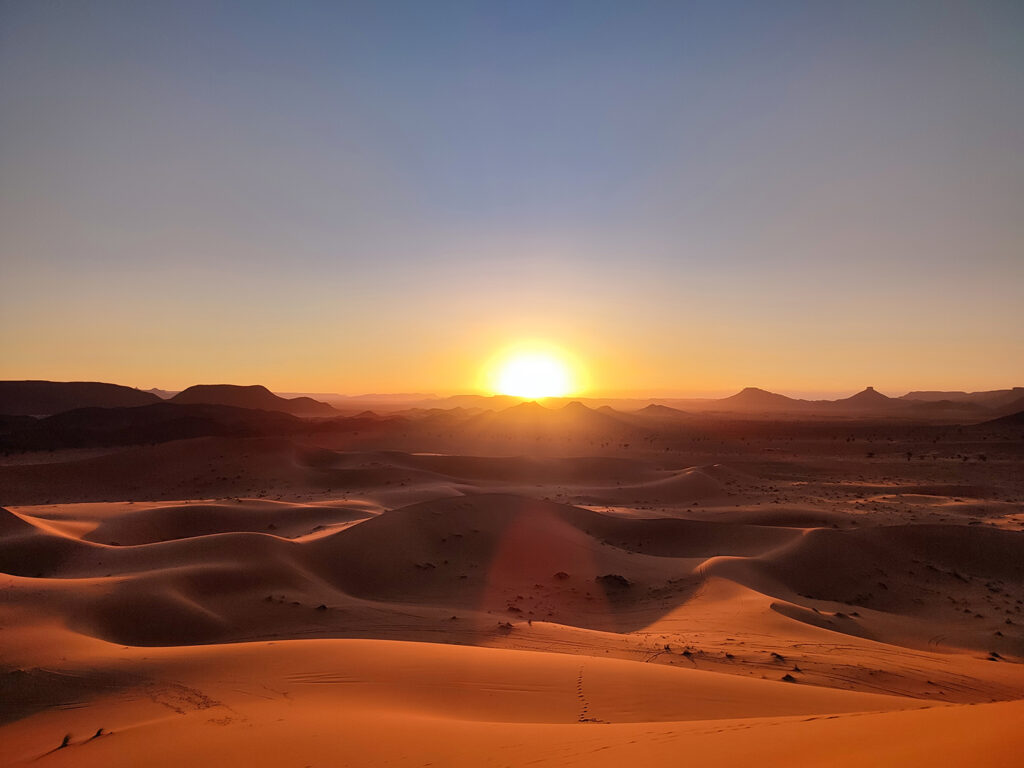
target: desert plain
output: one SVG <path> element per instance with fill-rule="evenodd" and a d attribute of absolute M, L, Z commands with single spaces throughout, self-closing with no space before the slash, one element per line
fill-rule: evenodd
<path fill-rule="evenodd" d="M 477 407 L 421 408 L 306 418 L 220 405 L 168 404 L 70 410 L 44 419 L 7 416 L 0 486 L 0 764 L 51 766 L 221 765 L 290 766 L 760 765 L 767 766 L 1009 766 L 1018 764 L 1024 700 L 1024 431 L 1019 414 L 994 418 L 855 413 L 841 416 L 678 409 L 655 404 L 629 410 L 579 403 L 483 403 Z"/>

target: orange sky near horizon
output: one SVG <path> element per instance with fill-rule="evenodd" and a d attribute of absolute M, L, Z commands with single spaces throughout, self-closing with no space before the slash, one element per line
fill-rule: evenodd
<path fill-rule="evenodd" d="M 518 3 L 223 4 L 219 3 L 7 3 L 0 7 L 0 379 L 94 380 L 177 390 L 198 383 L 261 383 L 278 392 L 485 392 L 487 365 L 502 349 L 533 339 L 560 348 L 587 374 L 581 395 L 721 396 L 751 385 L 795 396 L 846 396 L 868 385 L 896 396 L 912 389 L 983 390 L 1024 385 L 1024 173 L 1024 98 L 1024 9 L 1000 2 L 938 4 L 754 2 Z"/>
<path fill-rule="evenodd" d="M 999 343 L 983 346 L 973 340 L 945 343 L 908 357 L 903 342 L 889 345 L 852 331 L 836 340 L 834 326 L 806 330 L 800 343 L 786 343 L 774 323 L 701 330 L 700 324 L 647 328 L 638 340 L 630 337 L 633 330 L 592 312 L 579 324 L 551 319 L 547 336 L 539 328 L 517 336 L 515 323 L 481 326 L 452 317 L 450 333 L 440 338 L 410 317 L 406 328 L 390 330 L 397 337 L 339 338 L 301 326 L 267 326 L 247 331 L 238 324 L 139 331 L 110 327 L 97 345 L 91 330 L 68 328 L 46 348 L 30 346 L 0 361 L 0 378 L 108 381 L 143 388 L 182 389 L 196 383 L 262 384 L 275 391 L 352 394 L 414 392 L 435 394 L 494 393 L 489 372 L 505 351 L 525 341 L 542 342 L 573 359 L 575 394 L 593 397 L 696 397 L 729 395 L 748 385 L 795 396 L 818 397 L 847 396 L 868 385 L 894 396 L 916 389 L 979 390 L 1007 388 L 1024 384 L 1024 368 L 1003 358 Z M 949 357 L 976 361 L 972 366 L 949 366 Z M 18 351 L 15 344 L 4 344 L 5 350 Z"/>
<path fill-rule="evenodd" d="M 196 383 L 262 384 L 277 392 L 315 392 L 349 394 L 416 392 L 439 394 L 494 393 L 485 373 L 495 353 L 519 340 L 514 335 L 470 334 L 445 346 L 411 333 L 392 346 L 385 341 L 339 345 L 326 338 L 303 340 L 303 329 L 267 329 L 274 341 L 241 345 L 221 328 L 208 333 L 162 339 L 160 344 L 112 335 L 100 348 L 89 344 L 70 329 L 59 341 L 47 346 L 45 355 L 4 342 L 5 355 L 0 364 L 1 379 L 35 378 L 62 381 L 106 381 L 144 388 L 181 389 Z M 900 345 L 884 347 L 863 338 L 832 344 L 822 339 L 822 354 L 811 357 L 804 346 L 778 343 L 769 332 L 752 332 L 753 339 L 738 343 L 729 333 L 696 340 L 691 334 L 663 333 L 660 341 L 678 351 L 669 359 L 658 349 L 607 340 L 617 329 L 609 328 L 605 340 L 596 341 L 587 335 L 551 334 L 546 340 L 571 353 L 586 376 L 572 394 L 596 397 L 629 396 L 723 396 L 750 385 L 794 396 L 845 396 L 870 385 L 892 396 L 923 389 L 978 391 L 1024 385 L 1024 370 L 1020 364 L 1008 364 L 998 343 L 982 349 L 975 342 L 935 350 L 933 366 L 922 365 L 920 355 L 909 365 Z M 950 366 L 945 357 L 973 359 L 981 365 Z"/>

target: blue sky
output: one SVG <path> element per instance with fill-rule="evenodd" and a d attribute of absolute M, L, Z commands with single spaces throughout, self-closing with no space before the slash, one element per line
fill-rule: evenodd
<path fill-rule="evenodd" d="M 991 388 L 1024 382 L 1024 138 L 1024 5 L 985 2 L 317 3 L 2 2 L 0 10 L 0 375 L 6 378 L 85 378 L 174 387 L 201 381 L 261 382 L 282 390 L 472 390 L 481 362 L 500 346 L 535 337 L 563 346 L 586 362 L 595 391 L 712 392 L 754 384 L 791 392 L 839 392 L 861 388 Z"/>

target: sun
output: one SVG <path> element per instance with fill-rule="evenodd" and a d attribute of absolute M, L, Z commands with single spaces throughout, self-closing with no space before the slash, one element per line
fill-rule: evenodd
<path fill-rule="evenodd" d="M 513 349 L 500 356 L 492 369 L 492 388 L 496 393 L 529 399 L 538 399 L 550 397 L 561 397 L 571 394 L 577 388 L 572 365 L 565 355 L 551 349 Z"/>

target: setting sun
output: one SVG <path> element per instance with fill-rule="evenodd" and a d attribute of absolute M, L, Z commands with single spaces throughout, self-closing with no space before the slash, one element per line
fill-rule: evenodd
<path fill-rule="evenodd" d="M 496 393 L 532 399 L 564 396 L 572 393 L 575 388 L 571 364 L 553 351 L 517 350 L 503 356 L 495 367 L 493 377 L 493 388 Z"/>
<path fill-rule="evenodd" d="M 0 767 L 220 768 L 229 754 L 253 768 L 282 764 L 475 768 L 502 760 L 511 767 L 676 768 L 681 756 L 713 768 L 1011 766 L 1024 745 L 1024 130 L 1024 0 L 471 2 L 168 2 L 0 0 Z"/>

